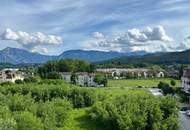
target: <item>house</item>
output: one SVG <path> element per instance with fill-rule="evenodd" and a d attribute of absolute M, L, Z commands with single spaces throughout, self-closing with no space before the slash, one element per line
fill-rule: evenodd
<path fill-rule="evenodd" d="M 82 72 L 78 72 L 77 74 L 76 72 L 77 77 L 76 82 L 77 85 L 84 86 L 98 86 L 98 84 L 94 82 L 95 74 L 93 73 Z M 62 75 L 63 81 L 64 79 L 67 83 L 71 83 L 71 79 L 72 73 L 70 72 L 62 72 L 60 74 Z"/>
<path fill-rule="evenodd" d="M 23 73 L 18 70 L 19 69 L 8 68 L 6 69 L 4 69 L 0 70 L 0 83 L 7 82 L 15 82 L 15 80 L 23 80 L 24 78 Z"/>
<path fill-rule="evenodd" d="M 165 76 L 164 72 L 161 71 L 156 73 L 156 77 L 161 78 L 161 77 L 165 77 Z"/>
<path fill-rule="evenodd" d="M 106 68 L 104 69 L 97 69 L 97 72 L 101 72 L 106 74 L 109 75 L 115 79 L 115 77 L 127 77 L 129 75 L 133 76 L 131 77 L 142 78 L 155 77 L 162 78 L 160 77 L 165 77 L 165 75 L 163 71 L 154 71 L 150 69 L 142 68 L 135 68 L 131 69 L 123 68 Z"/>
<path fill-rule="evenodd" d="M 189 92 L 190 88 L 190 68 L 187 69 L 183 71 L 183 75 L 181 79 L 182 83 L 182 88 L 183 88 L 185 92 Z"/>

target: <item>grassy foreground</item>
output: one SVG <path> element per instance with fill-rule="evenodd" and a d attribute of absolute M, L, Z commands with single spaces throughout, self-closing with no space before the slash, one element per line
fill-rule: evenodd
<path fill-rule="evenodd" d="M 154 78 L 152 79 L 134 79 L 118 80 L 109 80 L 108 83 L 108 87 L 135 87 L 139 86 L 148 87 L 156 87 L 160 81 L 166 82 L 170 84 L 171 79 L 169 78 Z M 175 87 L 179 87 L 180 85 L 180 80 L 176 80 L 175 79 L 176 83 Z"/>

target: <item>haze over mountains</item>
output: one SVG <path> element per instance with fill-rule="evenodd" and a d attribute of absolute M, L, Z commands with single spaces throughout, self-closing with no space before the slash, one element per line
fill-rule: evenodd
<path fill-rule="evenodd" d="M 8 47 L 0 51 L 0 63 L 10 63 L 14 64 L 31 63 L 43 63 L 48 61 L 49 60 L 57 60 L 70 58 L 73 59 L 80 59 L 92 62 L 102 61 L 120 57 L 124 56 L 139 55 L 143 55 L 146 53 L 144 52 L 125 53 L 113 52 L 96 51 L 90 50 L 89 51 L 83 50 L 74 50 L 66 51 L 61 54 L 57 56 L 55 56 L 43 55 L 38 53 L 34 53 L 21 49 Z"/>
<path fill-rule="evenodd" d="M 102 51 L 86 50 L 72 50 L 66 51 L 61 54 L 57 56 L 42 55 L 42 54 L 30 52 L 22 49 L 8 47 L 0 51 L 0 63 L 22 64 L 39 63 L 44 63 L 50 60 L 71 59 L 78 59 L 85 60 L 90 62 L 109 63 L 113 63 L 118 64 L 116 63 L 126 64 L 141 63 L 162 64 L 167 64 L 178 63 L 189 64 L 190 62 L 190 50 L 188 50 L 180 52 L 168 52 L 152 53 L 148 54 L 148 53 L 142 51 L 138 52 L 129 53 L 111 52 L 113 51 L 107 52 Z"/>

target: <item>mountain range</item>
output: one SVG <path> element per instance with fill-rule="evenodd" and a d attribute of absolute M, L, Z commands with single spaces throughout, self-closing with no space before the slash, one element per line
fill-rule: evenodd
<path fill-rule="evenodd" d="M 190 64 L 190 50 L 184 50 L 186 51 L 176 52 L 164 52 L 148 54 L 139 56 L 140 55 L 132 56 L 123 56 L 119 58 L 116 58 L 102 62 L 102 63 L 107 64 L 105 63 L 119 64 L 117 63 L 122 64 L 137 64 L 141 63 L 156 64 Z"/>
<path fill-rule="evenodd" d="M 171 64 L 175 63 L 186 64 L 190 64 L 190 50 L 187 50 L 179 52 L 169 52 L 151 53 L 147 53 L 143 51 L 138 52 L 134 52 L 124 53 L 110 51 L 110 52 L 101 51 L 89 50 L 73 50 L 65 51 L 59 55 L 55 56 L 44 55 L 37 53 L 30 52 L 26 50 L 16 48 L 12 48 L 8 47 L 0 51 L 0 63 L 22 64 L 28 64 L 35 63 L 39 64 L 40 63 L 44 63 L 50 60 L 71 59 L 78 59 L 85 60 L 90 62 L 103 63 L 109 63 L 118 64 L 116 63 L 125 64 L 147 63 L 154 64 Z"/>
<path fill-rule="evenodd" d="M 42 54 L 30 52 L 26 50 L 16 48 L 12 48 L 8 47 L 0 51 L 0 63 L 7 63 L 16 64 L 35 63 L 43 63 L 48 61 L 51 60 L 70 59 L 78 59 L 85 60 L 90 62 L 94 62 L 107 60 L 124 56 L 143 55 L 147 53 L 142 51 L 140 52 L 129 53 L 111 52 L 98 51 L 90 50 L 72 50 L 66 51 L 61 54 L 57 56 L 42 55 Z"/>

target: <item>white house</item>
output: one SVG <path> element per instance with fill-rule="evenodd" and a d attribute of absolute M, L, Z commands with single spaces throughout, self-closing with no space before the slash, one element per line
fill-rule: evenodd
<path fill-rule="evenodd" d="M 77 77 L 77 84 L 81 86 L 99 86 L 94 82 L 95 74 L 93 73 L 81 72 L 77 72 L 79 73 L 76 73 Z M 71 78 L 72 74 L 71 72 L 62 72 L 60 73 L 62 76 L 63 80 L 64 80 L 69 83 L 71 82 Z"/>
<path fill-rule="evenodd" d="M 124 68 L 123 69 L 117 68 L 107 68 L 103 69 L 97 69 L 97 72 L 100 72 L 105 73 L 112 76 L 113 77 L 117 77 L 121 76 L 122 72 L 124 74 L 129 73 L 127 74 L 135 75 L 139 78 L 155 77 L 162 78 L 160 77 L 165 77 L 165 75 L 163 71 L 158 71 L 154 72 L 153 70 L 144 68 L 134 68 L 132 69 L 128 68 L 130 69 Z"/>
<path fill-rule="evenodd" d="M 161 71 L 156 74 L 156 75 L 158 78 L 165 77 L 165 76 L 164 72 Z"/>
<path fill-rule="evenodd" d="M 22 72 L 21 73 L 18 69 L 8 68 L 6 69 L 4 69 L 0 70 L 0 83 L 7 82 L 15 82 L 15 80 L 23 80 L 24 78 Z"/>
<path fill-rule="evenodd" d="M 187 93 L 190 89 L 190 68 L 188 69 L 187 69 L 183 71 L 183 75 L 181 79 L 182 83 L 182 87 Z"/>

